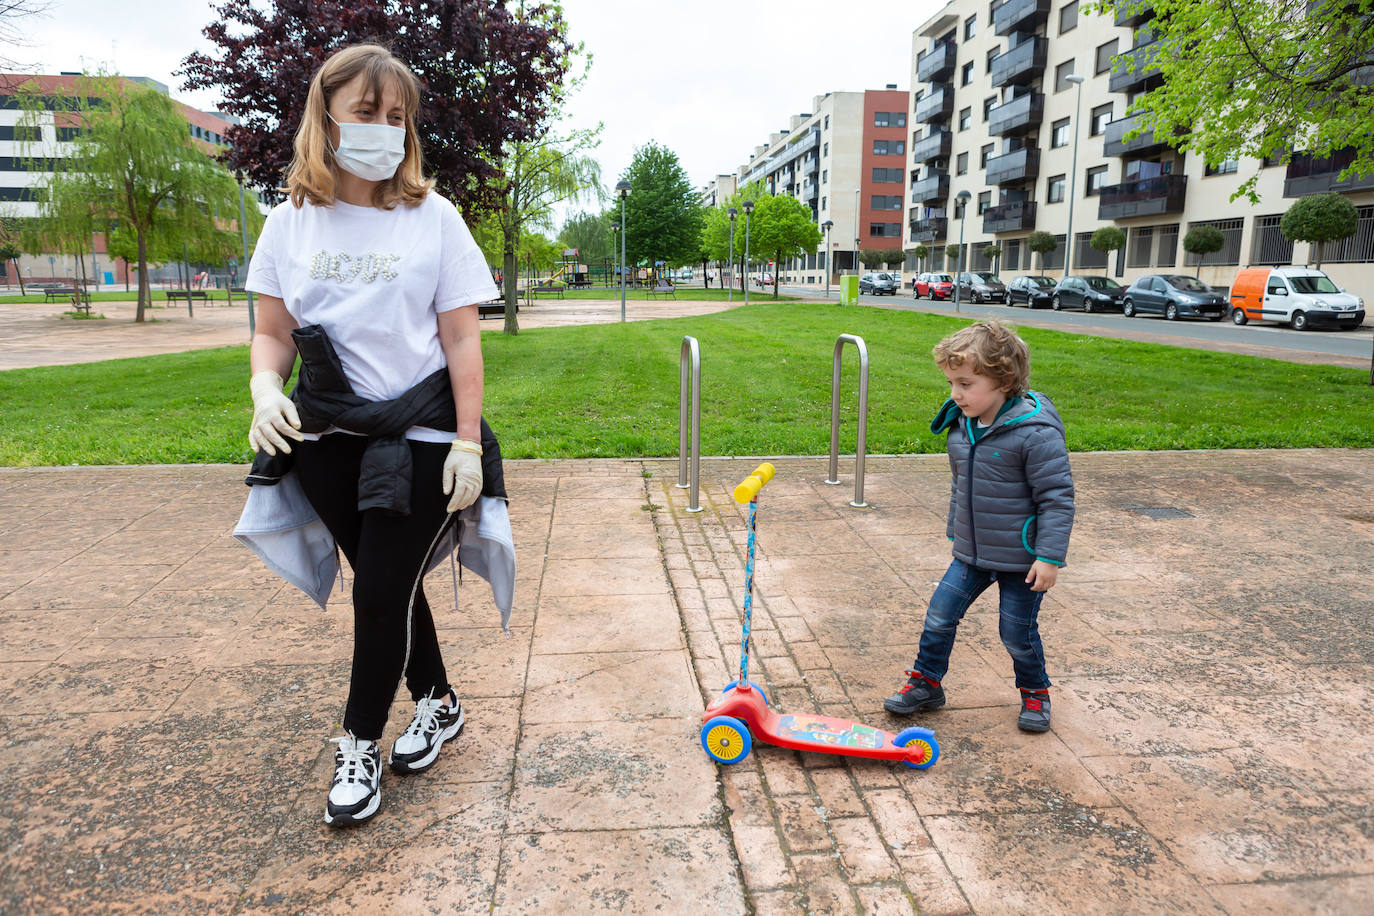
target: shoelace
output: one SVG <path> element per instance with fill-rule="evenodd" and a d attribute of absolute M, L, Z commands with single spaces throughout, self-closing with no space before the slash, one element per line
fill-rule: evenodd
<path fill-rule="evenodd" d="M 346 784 L 371 783 L 376 782 L 378 759 L 373 756 L 373 742 L 360 740 L 350 735 L 330 740 L 339 746 L 335 753 L 336 765 L 336 774 L 335 781 Z"/>
<path fill-rule="evenodd" d="M 908 683 L 899 689 L 899 694 L 905 694 L 917 686 L 926 679 L 917 672 L 913 670 L 908 670 L 903 673 L 908 675 L 909 679 Z"/>
<path fill-rule="evenodd" d="M 1026 711 L 1042 711 L 1042 698 L 1030 693 L 1023 693 L 1023 705 Z"/>
<path fill-rule="evenodd" d="M 406 734 L 416 736 L 438 733 L 439 728 L 439 712 L 446 707 L 442 698 L 436 698 L 431 695 L 419 700 L 415 717 L 407 728 Z"/>

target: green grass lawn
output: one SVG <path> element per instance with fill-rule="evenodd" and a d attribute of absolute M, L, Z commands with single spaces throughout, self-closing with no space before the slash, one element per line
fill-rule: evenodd
<path fill-rule="evenodd" d="M 0 294 L 0 305 L 27 304 L 58 304 L 69 303 L 69 295 L 59 300 L 48 300 L 42 292 L 21 295 L 16 292 L 12 295 Z M 127 302 L 131 304 L 137 304 L 138 293 L 136 288 L 128 292 L 116 291 L 93 292 L 90 296 L 92 303 L 109 302 Z M 227 302 L 228 292 L 222 289 L 206 289 L 209 301 Z M 169 304 L 161 287 L 151 290 L 153 307 Z M 245 301 L 245 294 L 236 292 L 233 298 L 237 304 Z M 185 306 L 185 299 L 172 300 L 173 305 Z M 196 298 L 193 304 L 201 304 L 203 300 Z"/>
<path fill-rule="evenodd" d="M 827 454 L 832 354 L 836 335 L 853 332 L 865 338 L 871 357 L 869 453 L 942 452 L 944 439 L 928 433 L 930 419 L 947 395 L 944 379 L 929 357 L 934 342 L 967 322 L 955 318 L 866 307 L 840 309 L 816 304 L 767 303 L 702 317 L 523 331 L 517 336 L 485 334 L 486 412 L 509 458 L 672 456 L 677 454 L 679 351 L 684 333 L 699 338 L 702 356 L 702 455 Z M 1065 419 L 1071 450 L 1374 446 L 1374 394 L 1365 371 L 1285 362 L 1024 327 L 1020 332 L 1032 350 L 1032 386 L 1050 395 Z M 246 347 L 237 347 L 83 365 L 0 371 L 0 465 L 240 462 L 249 458 L 244 434 L 251 414 Z M 851 347 L 845 355 L 841 449 L 854 450 L 857 361 Z"/>
<path fill-rule="evenodd" d="M 675 291 L 676 299 L 699 301 L 727 301 L 730 297 L 730 290 L 713 287 L 709 290 L 699 287 L 686 287 L 678 286 Z M 620 287 L 597 286 L 587 289 L 568 289 L 563 292 L 567 299 L 620 300 Z M 771 289 L 763 291 L 751 287 L 750 294 L 751 304 L 755 302 L 773 301 Z M 650 298 L 645 290 L 626 287 L 626 300 L 644 300 Z M 737 288 L 733 292 L 733 300 L 742 302 L 743 292 Z M 798 301 L 798 297 L 783 295 L 779 295 L 778 301 Z M 661 294 L 653 298 L 663 300 Z"/>

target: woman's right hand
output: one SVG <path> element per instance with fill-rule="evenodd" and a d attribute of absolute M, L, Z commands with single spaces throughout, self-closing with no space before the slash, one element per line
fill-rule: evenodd
<path fill-rule="evenodd" d="M 302 441 L 305 437 L 299 430 L 301 424 L 296 407 L 292 401 L 284 395 L 284 381 L 276 371 L 264 370 L 252 376 L 250 386 L 254 407 L 254 413 L 248 437 L 249 442 L 255 451 L 259 449 L 274 457 L 278 448 L 285 453 L 292 452 L 286 438 Z"/>

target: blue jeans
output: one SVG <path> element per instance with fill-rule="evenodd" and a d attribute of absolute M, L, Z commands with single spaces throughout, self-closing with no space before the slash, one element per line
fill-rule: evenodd
<path fill-rule="evenodd" d="M 926 614 L 915 670 L 935 681 L 941 681 L 947 672 L 958 625 L 975 599 L 995 581 L 999 584 L 999 634 L 1012 659 L 1017 687 L 1035 690 L 1049 688 L 1037 619 L 1044 592 L 1033 592 L 1025 581 L 1026 573 L 989 570 L 966 564 L 955 558 L 937 587 Z"/>

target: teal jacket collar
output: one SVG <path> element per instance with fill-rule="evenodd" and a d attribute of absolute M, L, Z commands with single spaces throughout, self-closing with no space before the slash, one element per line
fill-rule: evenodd
<path fill-rule="evenodd" d="M 995 419 L 993 426 L 1008 426 L 1026 421 L 1041 414 L 1044 409 L 1044 405 L 1034 391 L 1027 391 L 1024 395 L 1010 399 L 1004 404 Z M 931 432 L 938 435 L 956 424 L 964 415 L 952 399 L 947 399 L 931 423 Z"/>

